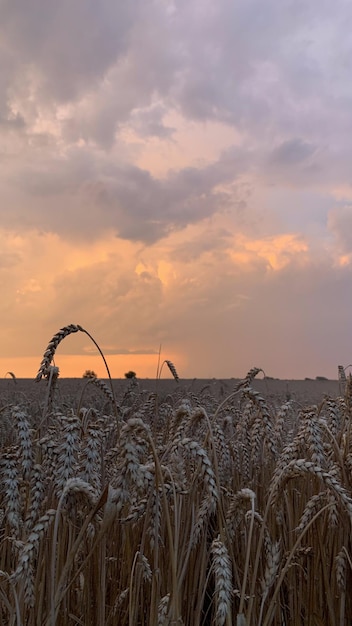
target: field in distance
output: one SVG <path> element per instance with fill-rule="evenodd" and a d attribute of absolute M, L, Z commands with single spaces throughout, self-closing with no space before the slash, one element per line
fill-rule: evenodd
<path fill-rule="evenodd" d="M 289 399 L 294 400 L 302 404 L 316 404 L 321 402 L 326 395 L 336 397 L 343 394 L 338 380 L 285 380 L 269 378 L 257 378 L 252 381 L 252 387 L 273 403 L 281 403 Z M 221 401 L 233 392 L 240 379 L 180 379 L 178 383 L 173 379 L 138 379 L 134 381 L 139 392 L 152 393 L 156 391 L 162 396 L 173 393 L 177 390 L 180 396 L 184 390 L 185 395 L 189 392 L 199 395 L 209 395 Z M 39 399 L 45 392 L 47 385 L 45 379 L 38 383 L 31 379 L 14 379 L 7 377 L 0 380 L 0 394 L 15 390 L 22 393 L 27 397 L 35 397 Z M 79 378 L 58 378 L 58 386 L 63 396 L 72 396 L 81 392 L 87 384 L 87 379 Z M 117 399 L 124 395 L 131 384 L 131 380 L 122 379 L 113 379 L 113 384 Z"/>

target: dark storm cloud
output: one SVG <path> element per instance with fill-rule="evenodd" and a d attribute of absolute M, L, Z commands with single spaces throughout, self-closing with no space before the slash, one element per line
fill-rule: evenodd
<path fill-rule="evenodd" d="M 6 44 L 12 51 L 19 72 L 23 69 L 32 67 L 39 76 L 44 93 L 48 96 L 64 101 L 74 98 L 85 88 L 91 89 L 113 63 L 126 51 L 130 31 L 140 4 L 139 0 L 120 3 L 102 0 L 98 3 L 93 0 L 77 1 L 62 0 L 58 3 L 54 0 L 30 0 L 24 5 L 22 0 L 6 0 L 1 4 L 0 18 L 3 29 Z"/>
<path fill-rule="evenodd" d="M 25 216 L 22 223 L 22 228 L 34 227 L 37 222 L 43 232 L 56 232 L 65 237 L 91 240 L 98 235 L 113 230 L 120 238 L 152 243 L 173 231 L 198 222 L 230 206 L 236 212 L 244 208 L 236 196 L 236 180 L 246 163 L 248 156 L 237 150 L 229 151 L 217 161 L 201 168 L 187 168 L 171 173 L 164 179 L 156 179 L 147 171 L 128 164 L 115 165 L 104 159 L 93 159 L 88 150 L 73 149 L 69 158 L 57 158 L 32 164 L 28 163 L 14 178 L 17 189 L 27 198 Z M 21 229 L 17 213 L 8 212 L 3 209 L 3 224 Z M 225 193 L 219 186 L 230 182 L 235 184 L 232 190 Z"/>
<path fill-rule="evenodd" d="M 173 231 L 200 221 L 221 210 L 224 202 L 224 195 L 216 186 L 227 181 L 230 174 L 231 180 L 236 179 L 236 163 L 229 173 L 216 165 L 201 169 L 187 168 L 170 175 L 164 180 L 157 180 L 145 171 L 131 167 L 118 170 L 110 180 L 87 186 L 85 191 L 88 201 L 92 200 L 103 216 L 102 222 L 116 228 L 119 236 L 126 239 L 137 240 L 152 243 Z"/>
<path fill-rule="evenodd" d="M 215 4 L 197 0 L 176 3 L 151 0 L 124 2 L 31 0 L 24 6 L 21 0 L 5 0 L 0 7 L 0 17 L 4 32 L 0 62 L 0 133 L 2 141 L 9 129 L 17 136 L 17 144 L 1 147 L 3 186 L 13 185 L 11 209 L 2 212 L 3 226 L 33 228 L 37 223 L 45 231 L 52 230 L 66 236 L 90 238 L 112 228 L 120 237 L 152 243 L 173 231 L 225 210 L 238 210 L 238 195 L 224 190 L 223 185 L 236 184 L 239 173 L 257 177 L 264 186 L 280 182 L 283 186 L 326 185 L 345 180 L 352 156 L 348 138 L 352 132 L 350 70 L 352 5 L 341 0 L 332 6 L 328 1 L 310 3 L 270 0 L 263 6 L 262 0 L 221 0 Z M 240 130 L 242 146 L 229 151 L 211 164 L 181 169 L 160 180 L 133 165 L 133 156 L 123 139 L 123 132 L 130 129 L 141 145 L 146 138 L 156 138 L 166 145 L 173 140 L 174 130 L 164 120 L 170 109 L 198 122 L 221 121 Z"/>
<path fill-rule="evenodd" d="M 261 0 L 241 1 L 224 0 L 212 4 L 199 0 L 174 4 L 148 0 L 117 3 L 110 0 L 81 2 L 29 0 L 24 11 L 21 0 L 7 1 L 2 6 L 0 13 L 1 23 L 6 25 L 6 48 L 11 49 L 12 77 L 23 78 L 32 70 L 38 97 L 67 102 L 90 96 L 93 109 L 73 112 L 68 127 L 72 136 L 99 137 L 98 117 L 103 127 L 108 126 L 112 134 L 135 108 L 149 105 L 153 94 L 163 98 L 167 104 L 182 110 L 185 115 L 200 120 L 214 119 L 245 127 L 260 128 L 262 132 L 271 131 L 274 118 L 276 127 L 296 126 L 299 114 L 303 126 L 313 106 L 320 120 L 325 103 L 332 102 L 334 95 L 327 89 L 326 80 L 335 80 L 331 69 L 339 63 L 340 79 L 348 76 L 348 51 L 335 32 L 339 28 L 349 36 L 348 23 L 338 19 L 338 10 L 327 3 L 296 3 L 271 0 L 263 8 Z M 334 46 L 334 57 L 322 58 L 325 42 Z M 347 17 L 352 15 L 352 9 L 341 1 Z M 108 133 L 106 129 L 102 131 L 106 142 Z M 319 46 L 319 36 L 322 42 L 322 51 Z"/>
<path fill-rule="evenodd" d="M 312 55 L 309 49 L 309 34 L 305 37 L 305 33 L 319 22 L 318 14 L 313 3 L 295 3 L 272 0 L 266 3 L 264 11 L 261 1 L 237 2 L 225 0 L 210 6 L 201 2 L 192 2 L 182 7 L 184 11 L 177 16 L 186 60 L 186 67 L 175 89 L 180 103 L 187 115 L 203 119 L 215 118 L 246 125 L 250 121 L 256 125 L 270 126 L 273 115 L 279 113 L 282 102 L 292 96 L 295 89 L 298 93 L 301 84 L 295 84 L 291 74 L 297 80 L 296 66 L 308 65 Z M 314 38 L 314 30 L 310 34 Z"/>

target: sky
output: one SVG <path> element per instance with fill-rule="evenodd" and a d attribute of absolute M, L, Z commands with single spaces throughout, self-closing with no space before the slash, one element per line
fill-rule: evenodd
<path fill-rule="evenodd" d="M 159 350 L 163 359 L 173 360 L 181 378 L 242 378 L 252 366 L 262 367 L 267 375 L 280 378 L 337 377 L 337 366 L 352 362 L 352 2 L 343 0 L 145 0 L 1 0 L 0 13 L 0 377 L 11 371 L 18 377 L 34 377 L 49 340 L 63 325 L 79 324 L 93 336 L 105 354 L 114 378 L 132 369 L 141 377 L 155 377 Z M 55 362 L 63 376 L 79 376 L 90 367 L 103 377 L 107 374 L 94 345 L 83 332 L 66 337 L 58 347 Z"/>

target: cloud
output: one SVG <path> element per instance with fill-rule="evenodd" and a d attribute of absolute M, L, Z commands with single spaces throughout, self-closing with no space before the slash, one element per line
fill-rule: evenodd
<path fill-rule="evenodd" d="M 307 161 L 316 151 L 316 147 L 298 138 L 294 138 L 283 142 L 276 148 L 272 151 L 271 158 L 272 163 L 284 167 L 295 166 Z"/>
<path fill-rule="evenodd" d="M 168 126 L 163 123 L 163 119 L 167 113 L 167 109 L 164 104 L 156 103 L 147 108 L 134 110 L 131 115 L 130 124 L 131 126 L 140 137 L 150 137 L 171 138 L 176 129 L 172 127 Z"/>
<path fill-rule="evenodd" d="M 101 345 L 100 347 L 104 354 L 105 355 L 124 355 L 128 356 L 129 355 L 133 356 L 150 355 L 154 355 L 158 354 L 158 350 L 147 348 L 140 348 L 132 350 L 124 348 L 116 347 L 109 345 Z M 97 350 L 94 346 L 90 345 L 85 348 L 85 353 L 90 354 L 96 354 Z"/>
<path fill-rule="evenodd" d="M 16 227 L 25 229 L 37 226 L 44 232 L 54 232 L 67 237 L 91 240 L 94 236 L 111 231 L 125 239 L 153 243 L 173 231 L 198 222 L 226 208 L 229 202 L 236 208 L 236 186 L 228 193 L 218 187 L 229 182 L 234 184 L 247 158 L 239 151 L 233 150 L 224 155 L 217 161 L 201 168 L 189 167 L 171 173 L 164 179 L 156 179 L 147 171 L 130 164 L 113 164 L 103 157 L 94 159 L 90 153 L 83 149 L 73 149 L 64 157 L 54 156 L 50 159 L 39 158 L 16 169 L 13 179 L 17 184 L 16 194 L 22 194 L 22 203 L 26 202 L 26 214 L 22 224 L 18 224 L 18 213 L 3 210 L 3 222 L 10 228 Z"/>
<path fill-rule="evenodd" d="M 62 2 L 5 0 L 0 9 L 3 36 L 0 46 L 0 222 L 0 267 L 3 295 L 0 305 L 3 353 L 34 354 L 64 323 L 77 322 L 92 330 L 109 354 L 153 354 L 161 342 L 188 353 L 191 373 L 241 373 L 256 363 L 277 374 L 275 362 L 284 362 L 282 373 L 307 368 L 312 375 L 320 363 L 343 362 L 349 325 L 347 296 L 352 262 L 350 165 L 352 152 L 350 21 L 352 8 L 346 1 L 297 3 L 267 0 L 264 12 L 262 0 L 206 2 L 202 0 L 175 3 L 156 0 Z M 65 343 L 64 352 L 86 354 L 87 338 L 74 336 Z"/>
<path fill-rule="evenodd" d="M 12 50 L 17 72 L 31 77 L 33 84 L 37 85 L 39 92 L 47 98 L 65 101 L 75 98 L 84 90 L 93 86 L 116 60 L 126 52 L 131 28 L 136 18 L 140 4 L 137 0 L 133 0 L 120 6 L 108 0 L 102 0 L 98 5 L 92 1 L 72 3 L 64 0 L 58 4 L 52 0 L 43 3 L 41 0 L 30 0 L 26 5 L 26 11 L 20 0 L 2 2 L 0 15 L 1 23 L 7 26 L 4 30 L 5 44 Z"/>
<path fill-rule="evenodd" d="M 18 1 L 2 4 L 2 23 L 7 24 L 3 81 L 2 124 L 18 133 L 17 158 L 14 164 L 14 140 L 4 159 L 7 179 L 36 195 L 62 194 L 61 205 L 67 205 L 81 222 L 80 189 L 87 182 L 105 187 L 109 202 L 119 206 L 106 210 L 109 216 L 116 210 L 123 236 L 139 237 L 137 224 L 132 224 L 122 205 L 126 203 L 129 214 L 133 215 L 135 203 L 143 207 L 146 184 L 155 206 L 173 204 L 172 182 L 170 177 L 169 192 L 133 169 L 147 138 L 158 137 L 167 145 L 176 133 L 175 127 L 164 122 L 168 112 L 175 111 L 202 124 L 219 121 L 238 131 L 243 170 L 254 173 L 261 183 L 275 184 L 278 180 L 289 186 L 318 185 L 341 182 L 351 156 L 346 137 L 351 126 L 348 87 L 348 48 L 343 36 L 351 9 L 343 4 L 345 20 L 325 2 L 318 15 L 313 4 L 284 6 L 276 0 L 271 0 L 263 12 L 258 0 L 234 4 L 228 0 L 222 0 L 214 6 L 196 0 L 176 5 L 136 0 L 123 7 L 107 0 L 97 6 L 93 3 L 42 3 L 38 0 L 31 0 L 26 13 Z M 153 241 L 167 232 L 158 208 L 148 224 L 148 240 Z M 213 173 L 217 168 L 219 183 L 228 175 L 226 170 L 232 159 L 219 158 L 213 162 Z M 181 224 L 186 210 L 183 201 L 183 209 L 177 208 Z M 28 221 L 31 227 L 38 217 L 35 211 Z M 189 194 L 189 210 L 193 210 L 194 202 Z M 182 185 L 185 174 L 180 172 L 178 181 Z M 329 80 L 337 89 L 326 89 Z M 133 131 L 135 139 L 128 138 L 128 131 Z M 204 202 L 206 215 L 212 210 Z M 233 172 L 236 178 L 239 158 Z M 125 189 L 133 184 L 137 190 Z"/>
<path fill-rule="evenodd" d="M 328 221 L 328 227 L 335 237 L 340 254 L 352 254 L 352 205 L 337 206 L 329 212 Z"/>
<path fill-rule="evenodd" d="M 16 253 L 9 251 L 7 252 L 1 252 L 0 255 L 0 270 L 3 269 L 8 269 L 14 267 L 19 263 L 20 259 L 20 255 Z"/>
<path fill-rule="evenodd" d="M 210 222 L 202 224 L 202 232 L 197 233 L 198 225 L 188 227 L 186 240 L 181 232 L 173 233 L 161 242 L 147 246 L 112 238 L 102 239 L 87 249 L 84 244 L 68 243 L 54 235 L 32 235 L 16 241 L 20 259 L 14 270 L 9 270 L 4 283 L 0 314 L 3 321 L 0 334 L 3 356 L 25 355 L 41 355 L 52 335 L 66 323 L 79 323 L 90 332 L 108 356 L 120 354 L 133 356 L 139 372 L 138 355 L 156 354 L 161 343 L 165 354 L 179 354 L 183 357 L 184 376 L 241 376 L 254 365 L 261 365 L 268 374 L 281 377 L 327 375 L 334 376 L 337 362 L 348 362 L 349 292 L 352 266 L 338 267 L 330 255 L 317 264 L 308 243 L 295 234 L 254 240 L 241 234 L 231 235 L 220 226 L 212 240 Z M 57 351 L 57 361 L 60 366 L 60 355 L 93 354 L 92 344 L 82 332 L 66 338 Z M 196 249 L 192 255 L 192 241 Z"/>

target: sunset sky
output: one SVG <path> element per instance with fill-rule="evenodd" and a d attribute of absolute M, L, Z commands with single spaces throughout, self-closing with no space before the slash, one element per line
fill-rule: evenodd
<path fill-rule="evenodd" d="M 337 377 L 337 365 L 352 363 L 352 3 L 347 0 L 83 0 L 3 0 L 0 5 L 0 281 L 0 378 L 10 369 L 19 377 L 34 377 L 49 339 L 65 324 L 80 324 L 91 333 L 104 352 L 114 377 L 121 377 L 131 368 L 140 376 L 154 377 L 160 343 L 163 358 L 173 360 L 181 378 L 242 377 L 253 365 L 263 368 L 267 375 L 282 378 Z M 102 361 L 85 334 L 78 333 L 64 339 L 55 356 L 62 376 L 80 376 L 88 367 L 105 377 Z"/>

